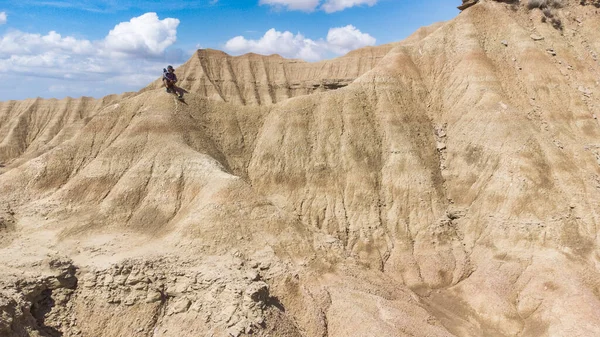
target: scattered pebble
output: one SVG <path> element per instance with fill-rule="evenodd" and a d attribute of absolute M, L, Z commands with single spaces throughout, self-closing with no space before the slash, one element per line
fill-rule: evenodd
<path fill-rule="evenodd" d="M 531 36 L 530 34 L 531 39 L 533 39 L 535 41 L 539 41 L 544 40 L 544 37 L 536 34 L 532 34 Z"/>

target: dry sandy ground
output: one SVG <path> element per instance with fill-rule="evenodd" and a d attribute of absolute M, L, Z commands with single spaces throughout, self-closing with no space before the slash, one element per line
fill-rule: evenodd
<path fill-rule="evenodd" d="M 355 51 L 336 60 L 314 63 L 250 54 L 235 58 L 214 50 L 201 50 L 176 72 L 190 92 L 183 103 L 163 91 L 158 81 L 139 92 L 94 99 L 35 100 L 0 102 L 0 336 L 600 336 L 600 257 L 598 230 L 600 223 L 600 63 L 600 8 L 574 0 L 548 12 L 489 0 L 481 0 L 451 21 L 423 28 L 403 42 Z"/>

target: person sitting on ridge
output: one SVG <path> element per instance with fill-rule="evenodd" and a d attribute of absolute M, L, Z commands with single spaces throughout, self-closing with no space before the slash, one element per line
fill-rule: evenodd
<path fill-rule="evenodd" d="M 165 69 L 163 69 L 163 82 L 166 88 L 166 92 L 170 93 L 173 92 L 177 94 L 179 99 L 183 98 L 183 90 L 175 85 L 175 84 L 178 80 L 176 75 L 174 72 L 174 68 L 170 65 Z"/>

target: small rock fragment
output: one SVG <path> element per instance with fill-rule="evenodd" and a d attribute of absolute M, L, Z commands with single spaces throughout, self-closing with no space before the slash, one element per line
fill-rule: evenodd
<path fill-rule="evenodd" d="M 579 86 L 578 89 L 580 92 L 584 94 L 584 96 L 589 97 L 592 95 L 592 91 L 588 88 L 581 86 Z"/>
<path fill-rule="evenodd" d="M 233 326 L 227 330 L 228 335 L 234 337 L 238 337 L 243 333 L 245 332 L 245 328 L 243 326 L 239 325 L 234 325 L 236 326 Z"/>
<path fill-rule="evenodd" d="M 265 302 L 269 297 L 269 286 L 265 282 L 259 281 L 260 282 L 255 282 L 248 286 L 245 292 L 246 296 L 248 296 L 252 301 L 257 302 Z"/>
<path fill-rule="evenodd" d="M 107 301 L 107 303 L 112 304 L 117 304 L 121 303 L 121 299 L 116 296 L 110 296 Z"/>
<path fill-rule="evenodd" d="M 139 274 L 130 274 L 126 281 L 127 281 L 127 284 L 132 285 L 133 285 L 137 284 L 141 282 L 146 283 L 148 282 L 148 278 L 142 273 L 137 273 Z"/>
<path fill-rule="evenodd" d="M 114 279 L 112 275 L 110 274 L 106 274 L 103 281 L 103 285 L 105 286 L 109 286 L 113 283 Z"/>
<path fill-rule="evenodd" d="M 544 37 L 537 34 L 531 34 L 530 37 L 535 41 L 539 41 L 544 40 Z"/>
<path fill-rule="evenodd" d="M 83 279 L 83 283 L 84 287 L 89 288 L 95 287 L 97 278 L 95 274 L 93 273 L 88 273 L 84 275 Z"/>
<path fill-rule="evenodd" d="M 237 306 L 235 305 L 230 305 L 226 307 L 225 307 L 221 313 L 221 320 L 225 322 L 229 322 L 237 310 Z"/>
<path fill-rule="evenodd" d="M 131 306 L 135 304 L 136 300 L 136 298 L 133 294 L 129 296 L 124 300 L 123 304 L 127 306 Z"/>
<path fill-rule="evenodd" d="M 139 283 L 135 284 L 132 288 L 136 290 L 145 290 L 147 287 L 148 286 L 144 283 Z"/>
<path fill-rule="evenodd" d="M 145 301 L 147 302 L 145 303 L 150 303 L 157 302 L 161 300 L 161 296 L 160 292 L 154 291 L 149 291 Z"/>
<path fill-rule="evenodd" d="M 458 6 L 457 8 L 462 11 L 478 3 L 480 1 L 478 0 L 463 0 L 462 5 Z"/>
<path fill-rule="evenodd" d="M 265 321 L 264 317 L 260 316 L 258 317 L 254 320 L 254 323 L 259 326 L 263 325 L 265 322 Z"/>
<path fill-rule="evenodd" d="M 186 298 L 182 298 L 179 300 L 172 306 L 170 312 L 169 310 L 169 315 L 171 315 L 186 312 L 192 303 Z"/>
<path fill-rule="evenodd" d="M 118 285 L 124 285 L 127 279 L 127 276 L 121 274 L 114 277 L 114 283 Z"/>
<path fill-rule="evenodd" d="M 260 264 L 259 268 L 262 270 L 266 270 L 270 268 L 271 267 L 271 263 L 266 261 L 262 261 Z"/>
<path fill-rule="evenodd" d="M 202 301 L 196 301 L 190 306 L 189 310 L 192 310 L 196 312 L 200 312 L 202 308 Z"/>
<path fill-rule="evenodd" d="M 336 238 L 330 235 L 326 236 L 324 240 L 326 244 L 327 243 L 332 244 L 336 242 L 337 240 Z"/>
<path fill-rule="evenodd" d="M 259 273 L 254 270 L 251 270 L 246 273 L 245 277 L 251 281 L 256 281 L 260 279 L 260 277 Z"/>

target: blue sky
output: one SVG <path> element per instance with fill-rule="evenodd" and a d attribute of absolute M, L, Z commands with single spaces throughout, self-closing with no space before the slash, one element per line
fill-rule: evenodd
<path fill-rule="evenodd" d="M 3 76 L 0 86 L 0 101 L 38 97 L 56 98 L 88 96 L 101 97 L 108 94 L 139 90 L 161 75 L 162 68 L 169 64 L 176 66 L 184 62 L 199 48 L 210 48 L 223 50 L 232 55 L 254 52 L 262 54 L 278 53 L 283 56 L 315 61 L 337 57 L 353 49 L 369 45 L 378 45 L 402 40 L 421 26 L 451 19 L 457 15 L 458 0 L 430 0 L 412 1 L 390 0 L 219 0 L 175 1 L 139 0 L 135 1 L 97 0 L 66 1 L 62 0 L 32 0 L 10 1 L 1 0 L 0 5 L 0 72 Z"/>

